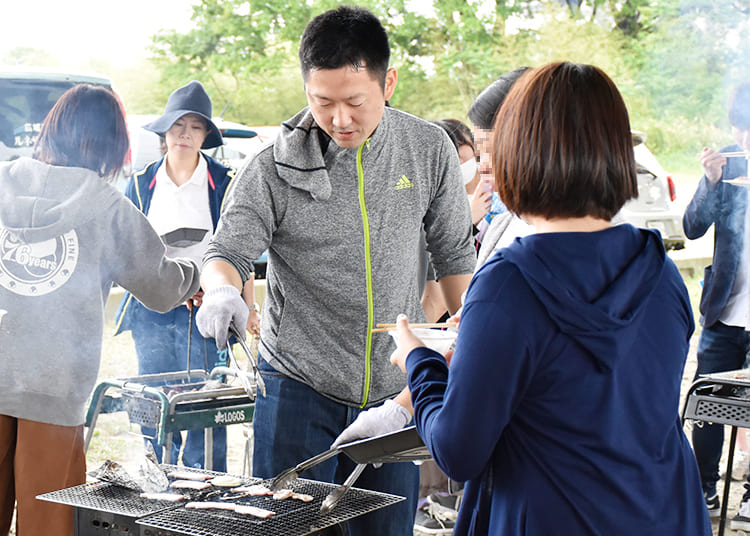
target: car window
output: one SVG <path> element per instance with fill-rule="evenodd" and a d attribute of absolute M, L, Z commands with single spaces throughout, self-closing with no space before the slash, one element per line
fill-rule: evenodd
<path fill-rule="evenodd" d="M 55 81 L 23 80 L 7 80 L 0 79 L 0 141 L 7 147 L 17 149 L 28 150 L 33 146 L 42 124 L 47 114 L 60 96 L 74 84 L 69 82 Z"/>
<path fill-rule="evenodd" d="M 0 78 L 0 160 L 10 160 L 23 156 L 30 156 L 45 117 L 63 93 L 79 82 L 75 78 L 59 75 L 46 79 L 43 75 L 38 78 L 26 76 Z M 94 82 L 87 79 L 86 82 Z"/>

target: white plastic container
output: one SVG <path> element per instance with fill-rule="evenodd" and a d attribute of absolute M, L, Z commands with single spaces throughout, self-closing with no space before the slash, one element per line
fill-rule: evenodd
<path fill-rule="evenodd" d="M 457 331 L 453 329 L 446 329 L 412 328 L 412 332 L 428 347 L 443 355 L 450 349 L 457 337 Z M 395 340 L 396 331 L 393 330 L 388 332 Z"/>

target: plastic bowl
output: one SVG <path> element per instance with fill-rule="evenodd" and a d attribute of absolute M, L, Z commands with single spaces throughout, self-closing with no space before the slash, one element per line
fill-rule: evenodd
<path fill-rule="evenodd" d="M 457 331 L 453 329 L 442 330 L 425 328 L 412 328 L 412 332 L 421 340 L 423 341 L 424 345 L 434 350 L 443 355 L 450 349 L 457 337 Z M 395 339 L 396 331 L 389 331 L 389 334 Z"/>

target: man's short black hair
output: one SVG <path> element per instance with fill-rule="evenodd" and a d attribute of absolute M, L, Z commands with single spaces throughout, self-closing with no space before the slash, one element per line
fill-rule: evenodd
<path fill-rule="evenodd" d="M 324 12 L 310 21 L 304 31 L 299 48 L 299 55 L 303 79 L 307 80 L 310 70 L 327 69 L 338 69 L 347 65 L 357 69 L 366 68 L 372 76 L 381 80 L 384 86 L 389 63 L 390 51 L 387 33 L 380 21 L 368 10 L 355 6 L 339 6 L 338 8 Z"/>

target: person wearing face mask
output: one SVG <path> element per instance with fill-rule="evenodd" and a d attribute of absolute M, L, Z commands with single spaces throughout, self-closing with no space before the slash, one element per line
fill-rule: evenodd
<path fill-rule="evenodd" d="M 726 157 L 723 152 L 750 152 L 750 82 L 743 82 L 734 89 L 729 104 L 729 120 L 736 143 L 719 151 L 705 147 L 699 157 L 704 170 L 693 198 L 687 207 L 683 219 L 683 228 L 688 239 L 695 239 L 704 235 L 713 224 L 714 231 L 714 248 L 713 263 L 705 269 L 700 308 L 702 329 L 698 345 L 696 378 L 700 375 L 744 368 L 750 351 L 750 233 L 750 215 L 748 211 L 748 188 L 727 182 L 735 178 L 748 176 L 748 161 L 744 156 Z M 692 429 L 693 447 L 698 465 L 707 508 L 712 517 L 720 515 L 720 501 L 716 491 L 723 440 L 723 425 L 706 425 Z M 750 484 L 746 484 L 747 491 L 742 499 L 739 514 L 729 522 L 732 530 L 750 530 Z"/>
<path fill-rule="evenodd" d="M 492 200 L 492 193 L 490 189 L 480 187 L 476 151 L 473 134 L 467 125 L 456 119 L 441 119 L 432 122 L 444 130 L 455 147 L 459 157 L 462 180 L 467 194 L 470 207 L 474 236 L 479 232 L 478 225 L 489 211 Z M 443 321 L 449 316 L 447 307 L 428 257 L 427 251 L 423 239 L 419 273 L 424 276 L 424 286 L 422 294 L 422 305 L 429 323 Z"/>
<path fill-rule="evenodd" d="M 478 173 L 481 183 L 492 186 L 494 182 L 491 153 L 492 139 L 495 118 L 505 98 L 515 83 L 529 68 L 524 66 L 505 73 L 485 88 L 475 99 L 468 112 L 473 128 L 478 160 Z M 518 216 L 508 211 L 493 216 L 489 210 L 486 218 L 479 222 L 477 269 L 498 250 L 509 245 L 516 237 L 525 236 L 534 232 L 534 228 Z M 493 191 L 493 198 L 490 202 L 495 204 Z"/>
<path fill-rule="evenodd" d="M 478 157 L 473 134 L 467 125 L 456 119 L 441 119 L 433 122 L 445 130 L 456 148 L 459 158 L 463 183 L 470 203 L 472 223 L 475 227 L 475 235 L 478 231 L 477 226 L 486 216 L 492 203 L 492 188 L 479 188 L 481 184 L 478 172 Z"/>
<path fill-rule="evenodd" d="M 146 216 L 160 236 L 170 257 L 188 257 L 200 264 L 218 220 L 224 196 L 234 176 L 234 171 L 200 151 L 223 145 L 222 135 L 211 119 L 212 103 L 202 84 L 197 81 L 192 81 L 170 95 L 163 115 L 143 127 L 162 136 L 167 149 L 165 156 L 132 175 L 124 193 Z M 116 334 L 130 330 L 135 344 L 140 375 L 183 371 L 188 369 L 188 351 L 191 369 L 205 368 L 209 373 L 214 366 L 226 364 L 226 350 L 219 351 L 213 339 L 202 337 L 195 326 L 195 312 L 182 305 L 165 314 L 150 311 L 126 292 L 116 315 Z M 204 468 L 204 430 L 189 430 L 181 459 L 185 466 Z M 226 472 L 226 429 L 218 426 L 213 432 L 213 470 Z M 182 440 L 179 433 L 173 435 L 172 463 L 177 463 Z M 250 312 L 250 330 L 259 323 L 258 310 L 254 307 Z M 150 440 L 160 461 L 162 450 L 154 438 Z M 143 428 L 145 437 L 153 438 L 156 430 Z"/>

